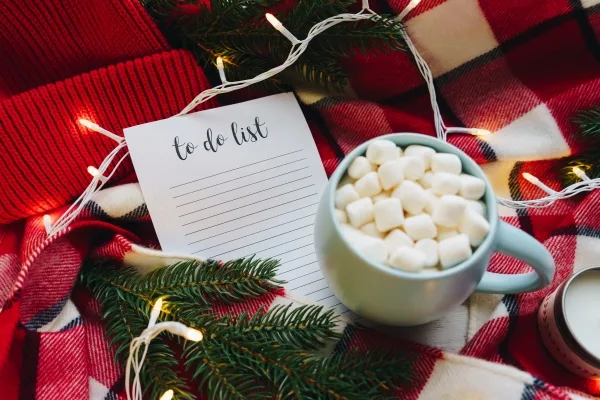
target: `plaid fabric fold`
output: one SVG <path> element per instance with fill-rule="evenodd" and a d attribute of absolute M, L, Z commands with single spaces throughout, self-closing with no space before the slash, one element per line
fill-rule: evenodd
<path fill-rule="evenodd" d="M 84 51 L 88 69 L 79 64 L 62 74 L 60 68 L 73 62 L 72 54 L 61 48 L 47 70 L 12 69 L 0 78 L 0 144 L 6 154 L 22 157 L 2 157 L 0 187 L 0 242 L 0 390 L 4 398 L 123 399 L 122 369 L 114 363 L 98 314 L 98 304 L 86 293 L 72 290 L 82 261 L 89 257 L 111 258 L 136 267 L 141 273 L 178 261 L 177 257 L 160 251 L 137 183 L 122 184 L 98 193 L 77 221 L 60 236 L 46 239 L 41 213 L 48 212 L 55 220 L 86 184 L 85 168 L 101 159 L 107 147 L 104 139 L 86 135 L 79 144 L 89 151 L 70 158 L 68 168 L 58 162 L 67 152 L 57 151 L 56 144 L 81 133 L 74 122 L 80 115 L 95 115 L 116 132 L 129 125 L 168 117 L 209 84 L 189 53 L 171 50 L 136 2 L 111 2 L 122 24 L 110 26 L 104 49 L 137 39 L 114 32 L 139 29 L 153 39 L 127 54 L 117 52 L 100 63 L 101 52 Z M 514 199 L 538 198 L 545 194 L 522 178 L 521 172 L 530 172 L 556 190 L 561 186 L 558 168 L 561 158 L 587 150 L 569 119 L 578 110 L 600 102 L 599 0 L 505 0 L 425 0 L 407 16 L 407 31 L 433 71 L 442 112 L 448 125 L 484 128 L 494 132 L 490 137 L 450 136 L 449 140 L 482 164 L 499 196 Z M 558 268 L 553 284 L 541 291 L 515 296 L 473 296 L 469 302 L 468 341 L 459 354 L 408 343 L 388 335 L 343 324 L 344 338 L 333 351 L 382 347 L 416 354 L 413 371 L 420 379 L 410 386 L 397 388 L 398 399 L 478 398 L 493 399 L 581 399 L 600 394 L 599 381 L 580 378 L 563 369 L 544 349 L 537 330 L 536 311 L 541 300 L 573 272 L 600 260 L 600 193 L 594 192 L 538 210 L 501 210 L 502 218 L 536 237 L 552 252 Z M 345 154 L 367 139 L 392 132 L 434 133 L 428 93 L 408 54 L 397 53 L 354 56 L 341 62 L 350 73 L 350 85 L 342 96 L 303 86 L 295 87 L 327 173 L 331 173 Z M 0 20 L 17 20 L 29 10 L 52 16 L 69 2 L 61 0 L 51 7 L 15 2 L 16 6 L 0 5 Z M 0 42 L 13 51 L 17 66 L 27 64 L 28 54 L 16 51 L 19 40 L 35 43 L 25 28 L 33 26 L 29 21 L 18 30 L 0 29 Z M 528 269 L 523 263 L 495 254 L 489 268 L 493 272 L 518 273 Z M 283 292 L 226 311 L 237 312 L 296 300 Z M 50 57 L 50 38 L 59 39 L 64 25 L 46 24 L 48 31 L 39 57 Z M 409 0 L 394 0 L 377 3 L 377 10 L 399 13 Z M 69 20 L 85 34 L 95 33 L 72 14 Z M 129 166 L 122 171 L 123 182 L 136 182 Z M 39 94 L 43 105 L 29 106 Z M 90 1 L 88 7 L 102 7 L 101 1 Z M 27 82 L 25 71 L 36 78 Z M 30 172 L 37 180 L 25 181 Z M 144 88 L 145 98 L 135 95 Z"/>

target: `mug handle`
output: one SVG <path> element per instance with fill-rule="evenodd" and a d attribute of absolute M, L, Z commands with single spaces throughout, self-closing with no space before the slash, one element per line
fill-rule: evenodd
<path fill-rule="evenodd" d="M 534 272 L 513 275 L 493 273 L 486 271 L 475 290 L 481 293 L 491 293 L 514 294 L 538 290 L 546 286 L 552 281 L 555 270 L 555 263 L 549 251 L 539 242 L 527 233 L 501 220 L 498 229 L 498 235 L 497 250 L 501 253 L 514 257 L 525 262 L 533 268 Z"/>

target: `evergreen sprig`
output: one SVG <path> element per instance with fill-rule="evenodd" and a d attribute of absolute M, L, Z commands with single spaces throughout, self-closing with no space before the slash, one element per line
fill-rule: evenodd
<path fill-rule="evenodd" d="M 323 354 L 327 344 L 341 336 L 336 330 L 338 316 L 317 306 L 304 306 L 293 309 L 289 306 L 277 306 L 268 311 L 260 310 L 251 316 L 246 313 L 236 316 L 218 316 L 212 308 L 217 304 L 247 301 L 277 288 L 281 282 L 274 279 L 277 262 L 272 260 L 259 261 L 251 258 L 224 263 L 212 261 L 178 263 L 142 276 L 130 268 L 121 268 L 110 262 L 88 263 L 82 271 L 80 281 L 100 302 L 108 338 L 121 363 L 127 359 L 129 342 L 146 328 L 152 306 L 160 296 L 166 302 L 158 321 L 178 321 L 201 331 L 205 339 L 199 342 L 190 342 L 165 333 L 151 342 L 146 363 L 140 374 L 147 398 L 157 399 L 166 389 L 174 389 L 177 398 L 194 399 L 193 390 L 205 393 L 212 399 L 305 399 L 381 399 L 396 382 L 406 380 L 409 375 L 410 363 L 404 355 L 375 351 Z"/>
<path fill-rule="evenodd" d="M 580 134 L 585 137 L 592 138 L 596 138 L 600 139 L 600 107 L 596 106 L 589 109 L 579 111 L 576 116 L 571 119 L 579 126 L 580 130 Z"/>
<path fill-rule="evenodd" d="M 562 163 L 561 176 L 564 187 L 582 181 L 573 171 L 573 167 L 577 167 L 584 171 L 591 179 L 600 178 L 600 106 L 595 106 L 588 109 L 579 111 L 571 120 L 579 127 L 576 137 L 584 144 L 580 147 L 587 149 L 584 151 L 565 158 Z"/>
<path fill-rule="evenodd" d="M 296 2 L 294 6 L 286 10 L 284 0 L 213 0 L 207 3 L 196 0 L 139 0 L 174 46 L 192 50 L 203 67 L 215 70 L 215 58 L 221 56 L 225 62 L 227 78 L 231 81 L 251 78 L 282 63 L 287 56 L 291 47 L 290 42 L 265 21 L 264 14 L 275 7 L 278 19 L 298 38 L 304 38 L 313 25 L 329 17 L 342 13 L 350 12 L 349 8 L 355 4 L 355 0 L 305 0 Z M 316 37 L 294 67 L 294 71 L 307 82 L 341 90 L 347 81 L 347 73 L 339 64 L 339 58 L 352 55 L 359 51 L 363 53 L 385 52 L 407 49 L 399 31 L 404 27 L 389 14 L 367 20 L 337 24 Z M 276 77 L 262 84 L 271 89 L 282 85 L 281 77 Z"/>

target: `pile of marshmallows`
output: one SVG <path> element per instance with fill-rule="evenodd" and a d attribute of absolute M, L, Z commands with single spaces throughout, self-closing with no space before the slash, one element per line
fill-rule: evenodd
<path fill-rule="evenodd" d="M 485 182 L 479 178 L 462 173 L 462 163 L 457 155 L 446 153 L 437 153 L 434 149 L 419 145 L 410 145 L 404 151 L 389 140 L 377 140 L 369 145 L 365 157 L 360 156 L 353 160 L 335 193 L 336 218 L 342 225 L 342 233 L 349 242 L 368 259 L 408 272 L 431 271 L 450 268 L 471 257 L 472 249 L 480 245 L 489 231 L 485 204 L 480 201 L 485 192 Z"/>

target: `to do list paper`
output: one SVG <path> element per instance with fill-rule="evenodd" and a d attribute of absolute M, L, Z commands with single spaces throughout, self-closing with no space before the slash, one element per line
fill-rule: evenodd
<path fill-rule="evenodd" d="M 163 250 L 191 254 L 207 259 L 230 260 L 255 255 L 259 258 L 276 258 L 282 260 L 277 277 L 288 282 L 286 288 L 319 304 L 345 310 L 328 288 L 319 268 L 314 251 L 313 227 L 316 210 L 327 180 L 315 143 L 297 101 L 291 92 L 149 123 L 125 129 L 125 137 L 147 206 Z"/>

